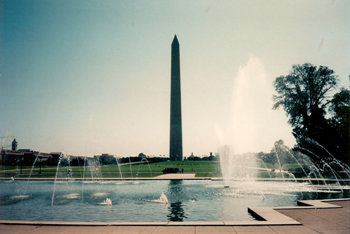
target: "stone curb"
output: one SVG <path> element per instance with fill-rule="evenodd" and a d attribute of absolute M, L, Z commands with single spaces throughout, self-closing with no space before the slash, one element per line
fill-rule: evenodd
<path fill-rule="evenodd" d="M 97 178 L 78 178 L 68 179 L 71 181 L 98 181 L 102 180 L 111 181 L 125 181 L 146 180 L 172 180 L 170 179 L 177 180 L 204 180 L 221 181 L 225 180 L 223 178 L 215 177 L 193 177 L 187 176 L 181 177 L 177 175 L 173 177 L 163 177 L 163 175 L 159 175 L 161 176 L 151 177 L 147 177 L 125 178 L 117 178 L 113 177 Z M 289 181 L 293 182 L 298 181 L 318 181 L 321 179 L 309 178 L 299 178 L 295 179 L 291 178 L 257 178 L 256 181 Z M 43 177 L 41 178 L 17 178 L 14 180 L 23 180 L 28 181 L 26 180 L 47 181 L 54 181 L 55 179 L 56 178 L 47 177 Z M 322 181 L 333 182 L 349 182 L 350 184 L 350 179 L 322 179 Z M 0 180 L 10 180 L 10 178 L 8 177 L 0 177 Z M 63 180 L 67 180 L 67 178 L 57 178 L 57 180 L 61 181 Z M 238 180 L 231 180 L 234 181 L 240 181 Z M 186 175 L 186 173 L 183 174 Z"/>

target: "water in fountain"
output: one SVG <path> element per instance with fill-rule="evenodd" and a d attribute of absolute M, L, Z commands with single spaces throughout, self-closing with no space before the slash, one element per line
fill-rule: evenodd
<path fill-rule="evenodd" d="M 11 196 L 11 199 L 14 200 L 22 200 L 30 198 L 33 195 L 30 193 L 28 193 L 28 188 L 30 181 L 30 179 L 33 173 L 35 165 L 39 157 L 39 153 L 35 158 L 33 162 L 32 166 L 29 172 L 28 177 L 24 185 L 20 185 L 15 182 L 15 178 L 13 177 L 10 178 L 12 179 L 8 182 L 11 183 L 15 184 L 14 189 L 16 192 L 16 194 Z M 18 164 L 16 169 L 17 173 L 19 173 L 18 166 Z"/>
<path fill-rule="evenodd" d="M 15 173 L 15 177 L 19 177 L 18 176 L 21 172 L 22 174 L 22 170 L 19 165 L 19 158 L 17 161 L 16 168 L 15 172 L 16 171 Z"/>
<path fill-rule="evenodd" d="M 142 158 L 142 159 L 139 164 L 138 168 L 137 173 L 136 175 L 140 177 L 139 172 L 140 174 L 140 167 L 142 167 L 142 165 L 147 163 L 148 169 L 151 177 L 152 177 L 152 173 L 151 168 L 147 159 L 146 158 Z"/>
<path fill-rule="evenodd" d="M 263 146 L 269 142 L 270 134 L 276 129 L 271 127 L 271 123 L 276 124 L 276 116 L 271 109 L 272 103 L 271 96 L 272 88 L 265 71 L 262 62 L 254 56 L 250 56 L 247 64 L 239 68 L 237 75 L 234 79 L 233 91 L 230 121 L 225 127 L 225 131 L 218 129 L 218 135 L 221 145 L 225 145 L 218 149 L 222 174 L 226 185 L 229 186 L 231 180 L 237 180 L 254 182 L 257 175 L 258 168 L 261 168 L 257 154 L 252 152 L 259 152 Z M 267 172 L 271 173 L 272 169 L 264 168 Z"/>
<path fill-rule="evenodd" d="M 123 177 L 120 164 L 118 161 L 119 160 L 116 160 L 118 168 L 120 178 L 122 179 Z"/>
<path fill-rule="evenodd" d="M 256 176 L 257 162 L 256 158 L 256 154 L 247 153 L 245 154 L 235 154 L 232 146 L 225 145 L 218 149 L 219 153 L 221 170 L 224 181 L 226 186 L 230 186 L 230 181 L 235 180 L 241 180 L 250 181 L 255 180 Z"/>
<path fill-rule="evenodd" d="M 71 169 L 70 164 L 70 156 L 66 155 L 62 152 L 59 157 L 58 164 L 57 162 L 56 173 L 53 188 L 51 198 L 51 206 L 53 206 L 57 198 L 60 199 L 64 200 L 79 199 L 81 194 L 74 192 L 74 186 L 73 181 L 74 183 L 72 167 Z"/>
<path fill-rule="evenodd" d="M 300 152 L 291 150 L 280 141 L 275 144 L 273 152 L 276 157 L 277 171 L 270 167 L 272 178 L 261 178 L 257 177 L 253 178 L 250 176 L 242 177 L 242 172 L 247 174 L 253 167 L 247 163 L 248 162 L 240 163 L 241 159 L 233 154 L 230 148 L 224 147 L 219 150 L 223 177 L 225 182 L 225 186 L 229 186 L 230 190 L 224 192 L 231 196 L 237 196 L 258 195 L 264 198 L 266 194 L 287 194 L 291 192 L 307 192 L 330 193 L 342 193 L 350 188 L 347 184 L 350 178 L 343 179 L 337 171 L 324 161 L 320 168 L 307 156 Z M 269 169 L 265 168 L 254 167 L 254 168 L 257 171 Z M 255 158 L 243 157 L 247 161 L 251 160 Z M 342 163 L 338 162 L 336 163 L 337 167 Z M 332 162 L 337 159 L 332 157 Z M 341 170 L 346 170 L 346 168 L 341 168 Z M 232 172 L 236 169 L 236 173 Z M 327 174 L 330 170 L 331 174 Z"/>
<path fill-rule="evenodd" d="M 106 198 L 103 202 L 99 203 L 102 205 L 112 206 L 112 202 L 110 198 Z"/>
<path fill-rule="evenodd" d="M 338 174 L 343 170 L 349 179 L 350 168 L 337 160 L 325 149 L 329 158 L 320 164 L 316 163 L 305 154 L 291 150 L 281 141 L 276 142 L 270 154 L 276 157 L 273 164 L 266 162 L 257 154 L 243 152 L 259 152 L 271 137 L 278 137 L 277 130 L 285 126 L 287 121 L 281 122 L 281 118 L 274 115 L 277 113 L 272 110 L 273 103 L 271 97 L 273 93 L 272 80 L 269 82 L 262 63 L 258 58 L 251 56 L 246 65 L 240 68 L 234 80 L 233 95 L 231 111 L 231 122 L 225 126 L 226 132 L 218 128 L 218 135 L 221 145 L 226 145 L 218 149 L 220 160 L 221 170 L 225 185 L 231 189 L 225 189 L 225 193 L 233 193 L 239 196 L 243 194 L 264 196 L 265 194 L 274 193 L 278 194 L 291 191 L 298 191 L 325 190 L 329 191 L 330 186 L 329 173 L 334 179 L 333 183 L 339 187 L 339 191 L 343 191 L 339 182 L 342 177 Z M 265 182 L 261 183 L 260 175 L 268 173 L 268 178 L 263 179 L 269 181 L 276 180 L 273 182 Z M 295 183 L 300 180 L 304 183 Z M 320 187 L 312 187 L 315 184 Z M 317 145 L 314 141 L 312 145 Z"/>
<path fill-rule="evenodd" d="M 87 162 L 89 170 L 90 175 L 92 180 L 94 180 L 96 178 L 102 178 L 101 168 L 100 163 L 98 159 L 99 158 L 88 158 Z"/>
<path fill-rule="evenodd" d="M 56 173 L 55 177 L 53 190 L 51 200 L 51 206 L 55 205 L 54 204 L 55 195 L 56 189 L 56 184 L 58 176 L 59 169 L 60 163 L 63 157 L 63 153 L 61 153 L 59 157 L 58 164 L 57 163 Z"/>
<path fill-rule="evenodd" d="M 135 178 L 133 178 L 133 174 L 132 170 L 130 157 L 128 157 L 129 161 L 130 177 L 133 179 Z"/>
<path fill-rule="evenodd" d="M 83 165 L 83 175 L 82 177 L 84 182 L 85 180 L 85 176 L 86 164 L 87 158 L 85 157 L 82 159 L 84 160 Z M 81 194 L 82 194 L 81 197 L 82 201 L 84 201 L 84 183 L 82 183 Z"/>
<path fill-rule="evenodd" d="M 308 138 L 305 141 L 314 146 L 309 148 L 313 148 L 315 147 L 322 151 L 325 153 L 326 157 L 322 158 L 322 159 L 318 156 L 315 154 L 311 154 L 315 156 L 316 156 L 317 159 L 319 159 L 323 160 L 324 164 L 326 161 L 328 165 L 334 165 L 335 168 L 339 168 L 340 169 L 344 172 L 346 176 L 344 177 L 349 178 L 350 178 L 350 166 L 338 160 L 324 147 L 316 141 L 312 139 Z"/>
<path fill-rule="evenodd" d="M 164 193 L 163 191 L 158 199 L 150 200 L 152 202 L 166 204 L 170 203 L 169 202 L 167 197 Z"/>
<path fill-rule="evenodd" d="M 36 156 L 31 168 L 27 181 L 26 186 L 25 186 L 23 194 L 26 194 L 28 189 L 28 185 L 33 172 L 34 167 L 39 157 L 40 153 L 37 155 Z"/>

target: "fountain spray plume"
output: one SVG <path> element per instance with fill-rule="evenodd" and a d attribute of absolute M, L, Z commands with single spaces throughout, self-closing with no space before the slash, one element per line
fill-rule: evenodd
<path fill-rule="evenodd" d="M 328 168 L 334 176 L 336 178 L 340 179 L 344 179 L 344 177 L 340 176 L 339 173 L 340 172 L 346 173 L 345 174 L 345 179 L 350 179 L 350 168 L 348 165 L 341 161 L 337 159 L 324 147 L 316 141 L 312 139 L 308 138 L 306 138 L 303 143 L 306 145 L 302 147 L 297 147 L 297 150 L 307 155 L 311 158 L 314 163 L 318 165 L 317 167 L 323 169 Z"/>
<path fill-rule="evenodd" d="M 54 204 L 54 200 L 56 188 L 56 183 L 58 175 L 59 168 L 62 158 L 63 160 L 64 154 L 62 153 L 60 153 L 59 159 L 57 165 L 55 178 L 54 182 L 54 186 L 51 199 L 51 206 L 52 208 Z"/>
<path fill-rule="evenodd" d="M 219 148 L 219 153 L 221 170 L 222 174 L 225 184 L 225 186 L 229 186 L 232 181 L 235 180 L 254 181 L 256 177 L 257 162 L 256 158 L 256 154 L 251 153 L 235 154 L 233 147 L 226 145 Z"/>
<path fill-rule="evenodd" d="M 271 127 L 267 123 L 274 119 L 272 110 L 265 108 L 268 106 L 272 106 L 271 93 L 272 86 L 267 81 L 267 75 L 260 59 L 252 55 L 244 66 L 240 67 L 233 81 L 233 86 L 231 112 L 229 125 L 225 127 L 226 131 L 221 131 L 221 146 L 218 150 L 220 158 L 221 171 L 226 185 L 231 180 L 252 180 L 256 177 L 257 159 L 257 154 L 250 152 L 259 152 L 268 139 L 265 132 L 271 132 Z M 262 121 L 262 117 L 266 118 L 270 121 Z"/>
<path fill-rule="evenodd" d="M 299 169 L 303 172 L 303 176 L 307 179 L 308 179 L 309 183 L 311 184 L 310 176 L 308 174 L 305 170 L 304 167 L 306 165 L 302 165 L 299 161 L 298 159 L 288 147 L 284 145 L 282 140 L 278 140 L 274 145 L 274 149 L 277 160 L 280 168 L 280 172 L 282 173 L 282 177 L 283 177 L 281 161 L 281 157 L 283 156 L 284 158 L 290 162 L 294 162 L 293 161 L 297 164 Z M 294 173 L 293 176 L 294 177 L 295 177 Z"/>
<path fill-rule="evenodd" d="M 31 168 L 26 184 L 24 192 L 25 195 L 27 193 L 28 185 L 30 179 L 32 175 L 34 167 L 39 157 L 40 153 L 39 152 L 36 156 Z"/>
<path fill-rule="evenodd" d="M 118 160 L 119 159 L 116 160 L 117 164 L 120 178 L 123 179 L 121 168 L 120 163 Z"/>
<path fill-rule="evenodd" d="M 85 181 L 85 173 L 86 165 L 87 157 L 84 157 L 83 159 L 84 163 L 83 164 L 83 182 Z M 81 197 L 83 202 L 84 198 L 84 183 L 83 183 L 82 184 L 82 196 Z"/>

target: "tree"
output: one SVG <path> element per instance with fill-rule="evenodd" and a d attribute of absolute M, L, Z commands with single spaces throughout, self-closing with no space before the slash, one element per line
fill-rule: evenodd
<path fill-rule="evenodd" d="M 333 125 L 338 126 L 348 125 L 349 124 L 350 110 L 350 90 L 348 90 L 344 88 L 342 88 L 340 92 L 336 93 L 331 101 L 331 104 L 329 109 L 333 116 L 332 121 L 333 119 Z"/>
<path fill-rule="evenodd" d="M 344 160 L 343 156 L 338 155 L 339 151 L 336 147 L 344 149 L 349 142 L 344 142 L 340 145 L 335 146 L 334 142 L 329 138 L 338 139 L 340 133 L 335 127 L 345 123 L 349 116 L 346 116 L 346 107 L 345 103 L 349 94 L 345 89 L 332 97 L 329 93 L 337 87 L 337 77 L 334 71 L 324 66 L 317 67 L 308 63 L 301 65 L 294 65 L 290 73 L 286 76 L 277 77 L 274 82 L 275 89 L 278 94 L 273 96 L 274 104 L 273 109 L 281 107 L 285 110 L 289 118 L 289 122 L 293 128 L 293 134 L 297 141 L 299 147 L 305 147 L 310 144 L 305 141 L 311 139 L 328 149 L 333 154 L 340 159 Z M 329 119 L 326 118 L 328 108 L 334 117 Z"/>
<path fill-rule="evenodd" d="M 97 156 L 100 163 L 102 165 L 117 164 L 116 158 L 112 155 L 106 154 L 102 154 L 101 156 Z"/>
<path fill-rule="evenodd" d="M 257 156 L 265 163 L 269 163 L 273 166 L 277 163 L 277 159 L 275 153 L 273 152 L 268 153 L 260 152 L 259 152 Z"/>
<path fill-rule="evenodd" d="M 350 166 L 350 106 L 350 90 L 342 88 L 340 92 L 336 93 L 331 101 L 329 111 L 333 116 L 329 121 L 333 131 L 335 131 L 334 137 L 330 138 L 331 143 L 335 149 L 334 150 L 341 160 L 349 164 Z"/>
<path fill-rule="evenodd" d="M 278 94 L 273 96 L 275 103 L 273 108 L 276 109 L 282 106 L 289 117 L 289 122 L 293 128 L 293 133 L 296 138 L 307 137 L 317 140 L 327 124 L 325 117 L 327 107 L 330 103 L 330 99 L 327 95 L 329 91 L 335 88 L 337 83 L 337 78 L 335 75 L 333 70 L 323 66 L 317 67 L 310 64 L 305 64 L 301 65 L 294 65 L 289 75 L 277 77 L 273 84 Z"/>
<path fill-rule="evenodd" d="M 141 152 L 141 154 L 140 152 L 138 156 L 141 160 L 146 159 L 146 155 L 145 154 Z"/>

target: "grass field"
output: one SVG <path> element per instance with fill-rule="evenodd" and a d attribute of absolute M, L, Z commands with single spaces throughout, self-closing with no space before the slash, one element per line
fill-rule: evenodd
<path fill-rule="evenodd" d="M 154 177 L 162 174 L 163 169 L 168 168 L 179 168 L 180 172 L 183 168 L 184 173 L 195 173 L 197 177 L 206 177 L 221 176 L 219 163 L 215 161 L 182 161 L 174 162 L 166 161 L 168 162 L 150 163 L 152 164 L 144 163 L 124 164 L 119 166 L 117 165 L 93 166 L 87 166 L 59 167 L 57 174 L 58 177 L 67 177 L 69 168 L 71 169 L 71 176 L 74 178 L 105 178 L 109 177 L 116 178 L 122 178 Z M 26 178 L 31 174 L 31 178 L 37 178 L 44 177 L 55 178 L 57 167 L 42 167 L 40 172 L 40 166 L 35 166 L 32 171 L 32 167 L 23 167 L 21 172 L 20 168 L 6 166 L 3 166 L 0 173 L 0 177 L 5 177 Z"/>
<path fill-rule="evenodd" d="M 116 165 L 94 166 L 74 166 L 70 167 L 64 166 L 60 166 L 57 172 L 58 178 L 65 178 L 69 177 L 76 178 L 131 178 L 154 177 L 164 174 L 161 172 L 166 168 L 179 168 L 180 172 L 183 168 L 184 173 L 195 173 L 196 177 L 221 177 L 220 164 L 218 161 L 192 161 L 187 160 L 183 161 L 168 161 L 148 164 L 147 162 Z M 27 177 L 38 178 L 55 178 L 57 167 L 52 167 L 43 166 L 40 170 L 40 166 L 35 166 L 33 169 L 28 166 L 22 168 L 22 170 L 18 167 L 1 166 L 0 177 L 29 178 Z M 290 177 L 285 173 L 282 175 L 277 164 L 270 164 L 266 163 L 257 167 L 272 169 L 273 170 L 259 170 L 256 175 L 258 178 Z M 300 165 L 291 163 L 282 165 L 282 170 L 292 172 L 294 177 L 306 177 L 305 172 L 301 170 Z M 325 176 L 331 178 L 332 178 L 332 174 Z M 71 170 L 71 174 L 68 174 L 69 170 Z"/>

